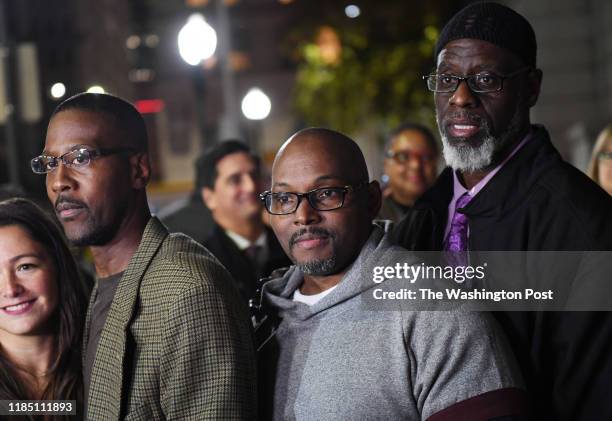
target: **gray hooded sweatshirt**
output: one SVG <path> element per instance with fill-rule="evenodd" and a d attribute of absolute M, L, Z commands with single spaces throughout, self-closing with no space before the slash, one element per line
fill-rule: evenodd
<path fill-rule="evenodd" d="M 279 348 L 274 395 L 274 420 L 423 420 L 462 401 L 501 389 L 516 392 L 521 386 L 521 379 L 502 332 L 489 314 L 463 311 L 389 311 L 373 310 L 366 305 L 363 296 L 372 293 L 372 288 L 382 286 L 372 282 L 373 266 L 393 266 L 398 262 L 418 263 L 413 253 L 390 244 L 387 232 L 391 225 L 378 222 L 356 260 L 333 291 L 312 306 L 292 300 L 293 293 L 303 283 L 303 274 L 294 265 L 280 277 L 268 281 L 263 287 L 263 299 L 266 304 L 276 309 L 281 320 L 275 335 Z"/>

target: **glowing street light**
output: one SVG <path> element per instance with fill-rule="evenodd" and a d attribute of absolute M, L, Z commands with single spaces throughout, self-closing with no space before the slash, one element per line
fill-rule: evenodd
<path fill-rule="evenodd" d="M 195 13 L 189 17 L 187 22 L 179 32 L 178 37 L 178 42 L 179 52 L 184 61 L 193 66 L 198 65 L 201 61 L 209 59 L 215 52 L 217 44 L 217 36 L 215 31 L 206 21 L 203 15 Z"/>
<path fill-rule="evenodd" d="M 361 14 L 361 10 L 360 9 L 357 5 L 352 4 L 345 7 L 345 13 L 347 17 L 352 18 L 350 19 L 356 18 Z"/>
<path fill-rule="evenodd" d="M 268 116 L 271 110 L 271 102 L 269 97 L 259 88 L 251 88 L 244 97 L 241 104 L 241 108 L 244 115 L 247 119 L 254 120 L 263 120 Z"/>
<path fill-rule="evenodd" d="M 64 84 L 60 82 L 57 82 L 51 86 L 50 91 L 51 96 L 55 99 L 59 99 L 63 97 L 64 96 L 66 92 L 66 88 Z"/>
<path fill-rule="evenodd" d="M 94 85 L 90 87 L 87 90 L 88 93 L 94 93 L 101 94 L 105 93 L 105 92 L 104 88 L 98 85 Z"/>

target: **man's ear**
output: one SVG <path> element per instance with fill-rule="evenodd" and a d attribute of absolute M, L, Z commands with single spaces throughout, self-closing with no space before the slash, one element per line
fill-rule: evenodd
<path fill-rule="evenodd" d="M 528 101 L 529 107 L 533 107 L 536 104 L 539 97 L 543 75 L 542 71 L 538 68 L 528 72 L 527 79 L 528 86 L 529 92 Z"/>
<path fill-rule="evenodd" d="M 371 181 L 367 186 L 368 194 L 368 210 L 370 219 L 375 219 L 379 212 L 381 207 L 382 201 L 382 195 L 380 185 L 376 180 Z"/>
<path fill-rule="evenodd" d="M 207 187 L 203 187 L 200 191 L 200 193 L 202 200 L 207 207 L 212 211 L 216 208 L 216 196 L 214 190 L 211 189 Z"/>
<path fill-rule="evenodd" d="M 149 156 L 147 152 L 138 152 L 133 154 L 129 157 L 131 176 L 130 174 L 132 188 L 136 190 L 140 190 L 146 188 L 151 176 L 151 168 L 149 160 Z"/>

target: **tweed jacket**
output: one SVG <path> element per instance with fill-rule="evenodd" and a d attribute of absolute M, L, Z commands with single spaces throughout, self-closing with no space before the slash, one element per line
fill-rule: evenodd
<path fill-rule="evenodd" d="M 100 338 L 91 373 L 87 415 L 88 420 L 140 420 L 253 419 L 256 412 L 255 359 L 246 305 L 240 299 L 228 273 L 206 249 L 183 234 L 170 234 L 155 216 L 147 225 L 140 244 L 119 283 Z M 91 310 L 97 292 L 97 284 L 92 294 L 87 315 L 84 342 L 88 341 Z"/>

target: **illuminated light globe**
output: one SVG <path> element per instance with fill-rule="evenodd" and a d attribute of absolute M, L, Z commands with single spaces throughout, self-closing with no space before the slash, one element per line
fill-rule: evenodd
<path fill-rule="evenodd" d="M 242 111 L 245 117 L 250 120 L 263 120 L 270 114 L 271 108 L 271 102 L 269 97 L 259 88 L 251 88 L 244 97 L 241 104 Z"/>
<path fill-rule="evenodd" d="M 57 82 L 51 86 L 50 91 L 51 96 L 56 99 L 62 98 L 65 94 L 66 92 L 66 88 L 64 84 L 60 82 Z"/>
<path fill-rule="evenodd" d="M 355 5 L 351 4 L 351 5 L 346 6 L 345 11 L 346 16 L 352 19 L 358 17 L 361 13 L 361 11 L 359 7 Z"/>
<path fill-rule="evenodd" d="M 89 87 L 87 90 L 88 93 L 92 93 L 101 94 L 105 93 L 105 92 L 104 88 L 98 85 L 96 85 Z"/>
<path fill-rule="evenodd" d="M 201 14 L 194 14 L 189 17 L 187 22 L 179 32 L 178 37 L 178 42 L 179 52 L 184 61 L 193 66 L 198 65 L 201 61 L 209 59 L 215 52 L 217 44 L 217 36 L 215 30 L 209 25 Z"/>

